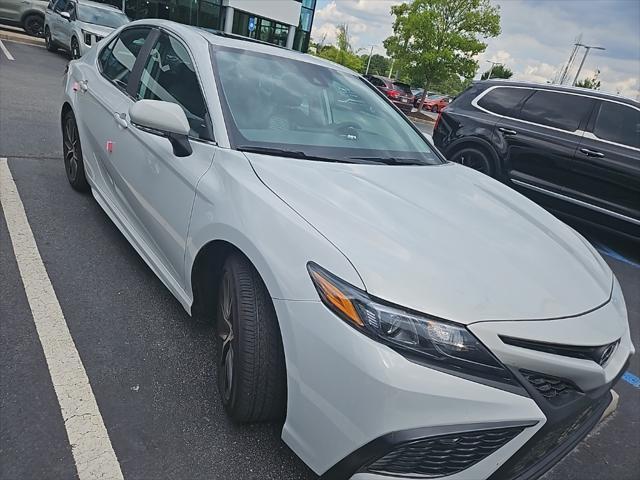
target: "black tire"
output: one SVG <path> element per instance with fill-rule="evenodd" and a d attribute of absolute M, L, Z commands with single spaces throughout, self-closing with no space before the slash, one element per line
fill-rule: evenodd
<path fill-rule="evenodd" d="M 74 115 L 72 111 L 67 111 L 64 116 L 62 123 L 63 145 L 63 149 L 65 169 L 69 183 L 76 190 L 82 192 L 89 191 L 90 187 L 87 181 L 85 174 L 81 144 L 78 130 Z"/>
<path fill-rule="evenodd" d="M 46 49 L 50 52 L 56 52 L 57 48 L 52 41 L 50 31 L 48 27 L 45 27 L 45 34 L 44 32 L 45 43 Z"/>
<path fill-rule="evenodd" d="M 23 20 L 22 25 L 25 32 L 32 36 L 41 37 L 43 36 L 44 28 L 44 16 L 37 14 L 31 14 L 26 16 Z"/>
<path fill-rule="evenodd" d="M 433 106 L 432 106 L 431 110 L 433 111 L 431 112 L 438 113 L 438 107 L 439 106 L 435 105 Z"/>
<path fill-rule="evenodd" d="M 79 43 L 76 37 L 72 37 L 71 40 L 70 44 L 71 52 L 71 58 L 75 60 L 76 59 L 80 58 L 80 52 Z"/>
<path fill-rule="evenodd" d="M 483 149 L 472 146 L 458 148 L 451 156 L 450 161 L 464 165 L 485 174 L 493 177 L 496 173 L 494 162 L 490 155 Z"/>
<path fill-rule="evenodd" d="M 218 369 L 218 388 L 225 409 L 236 422 L 252 422 L 283 419 L 286 406 L 286 369 L 279 325 L 271 299 L 258 273 L 246 258 L 238 254 L 233 254 L 226 261 L 223 267 L 218 295 L 216 326 Z"/>

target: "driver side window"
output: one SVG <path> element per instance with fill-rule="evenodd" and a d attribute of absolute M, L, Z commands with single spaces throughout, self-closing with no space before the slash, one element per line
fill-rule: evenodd
<path fill-rule="evenodd" d="M 105 48 L 99 54 L 99 63 L 102 74 L 109 80 L 122 90 L 126 91 L 129 78 L 137 57 L 145 42 L 150 30 L 149 28 L 130 28 L 125 30 Z"/>

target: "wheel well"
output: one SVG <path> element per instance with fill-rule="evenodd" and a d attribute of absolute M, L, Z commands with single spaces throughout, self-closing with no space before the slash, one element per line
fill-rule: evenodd
<path fill-rule="evenodd" d="M 479 141 L 469 140 L 471 141 L 464 141 L 457 143 L 451 147 L 447 154 L 448 159 L 452 157 L 456 153 L 465 148 L 475 148 L 482 151 L 490 158 L 493 163 L 494 171 L 494 176 L 497 178 L 502 178 L 502 173 L 501 164 L 495 150 L 491 147 Z"/>
<path fill-rule="evenodd" d="M 226 259 L 231 253 L 239 253 L 248 259 L 241 250 L 232 244 L 223 240 L 215 240 L 205 245 L 198 253 L 195 258 L 191 273 L 191 281 L 193 297 L 193 302 L 191 310 L 192 317 L 205 321 L 213 321 L 215 316 L 217 301 L 217 294 L 223 266 Z"/>

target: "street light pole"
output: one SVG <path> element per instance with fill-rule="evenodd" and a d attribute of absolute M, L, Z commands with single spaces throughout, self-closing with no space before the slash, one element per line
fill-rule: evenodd
<path fill-rule="evenodd" d="M 486 61 L 489 63 L 491 63 L 491 66 L 487 80 L 491 79 L 491 75 L 494 67 L 496 65 L 502 65 L 502 63 L 500 62 L 496 62 L 488 60 Z"/>
<path fill-rule="evenodd" d="M 580 46 L 585 47 L 585 52 L 582 60 L 578 68 L 576 75 L 572 84 L 574 87 L 576 84 L 578 80 L 579 76 L 579 75 L 585 62 L 589 52 L 591 49 L 602 50 L 607 50 L 603 47 L 597 46 L 591 46 L 583 44 L 577 44 L 577 46 Z"/>
<path fill-rule="evenodd" d="M 373 50 L 374 45 L 371 45 L 370 55 L 369 56 L 367 65 L 365 75 L 367 75 L 369 71 L 370 64 L 372 56 Z"/>

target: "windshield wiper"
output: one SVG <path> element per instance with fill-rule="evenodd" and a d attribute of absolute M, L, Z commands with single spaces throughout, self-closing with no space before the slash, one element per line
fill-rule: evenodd
<path fill-rule="evenodd" d="M 351 159 L 347 160 L 343 160 L 317 156 L 309 155 L 301 151 L 295 151 L 276 148 L 247 145 L 240 145 L 236 147 L 236 149 L 243 152 L 254 153 L 292 158 L 339 163 L 357 163 Z"/>
<path fill-rule="evenodd" d="M 391 157 L 387 157 L 365 156 L 360 157 L 350 157 L 351 160 L 362 160 L 372 162 L 381 163 L 389 165 L 423 165 L 426 163 L 411 158 Z"/>

